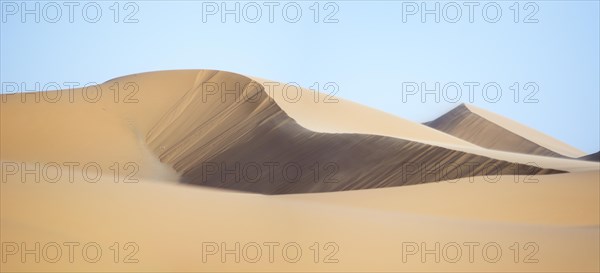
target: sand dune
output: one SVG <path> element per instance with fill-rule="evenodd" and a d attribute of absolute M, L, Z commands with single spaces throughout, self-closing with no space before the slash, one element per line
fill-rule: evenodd
<path fill-rule="evenodd" d="M 579 157 L 584 155 L 584 153 L 569 145 L 561 142 L 549 136 L 506 118 L 472 105 L 461 104 L 449 112 L 434 120 L 425 124 L 439 130 L 473 143 L 486 148 L 521 153 L 547 156 L 568 157 Z"/>
<path fill-rule="evenodd" d="M 596 152 L 596 153 L 591 154 L 581 157 L 580 159 L 591 161 L 600 161 L 600 152 Z"/>
<path fill-rule="evenodd" d="M 599 166 L 591 162 L 583 162 L 579 160 L 561 157 L 552 157 L 487 149 L 424 125 L 413 122 L 336 97 L 334 103 L 326 103 L 332 100 L 326 94 L 316 93 L 311 90 L 301 89 L 301 95 L 296 96 L 294 88 L 287 87 L 289 95 L 285 96 L 286 85 L 255 77 L 251 78 L 267 87 L 266 91 L 282 110 L 303 127 L 312 131 L 327 133 L 365 134 L 391 137 L 469 153 L 475 155 L 548 169 L 554 169 L 569 172 L 587 172 L 600 170 Z"/>
<path fill-rule="evenodd" d="M 560 173 L 556 170 L 546 170 L 526 165 L 512 163 L 396 138 L 365 134 L 321 133 L 311 131 L 301 126 L 277 105 L 264 90 L 264 86 L 246 77 L 231 73 L 213 71 L 202 74 L 204 78 L 197 78 L 196 83 L 163 117 L 147 135 L 148 144 L 159 156 L 160 160 L 171 166 L 182 175 L 182 181 L 186 183 L 271 194 L 334 191 L 384 187 L 414 184 L 488 174 L 492 172 L 496 175 L 524 175 Z M 216 95 L 210 95 L 213 89 Z"/>
<path fill-rule="evenodd" d="M 3 243 L 26 243 L 29 249 L 37 242 L 95 242 L 103 247 L 103 259 L 93 263 L 79 258 L 71 264 L 66 257 L 55 263 L 21 261 L 21 253 L 8 254 L 4 244 L 1 250 L 7 261 L 2 263 L 2 271 L 345 271 L 600 271 L 599 187 L 600 164 L 566 157 L 580 157 L 579 151 L 468 105 L 472 112 L 467 124 L 445 117 L 452 132 L 438 130 L 348 101 L 303 89 L 286 89 L 285 84 L 228 72 L 208 70 L 182 70 L 144 73 L 112 79 L 96 87 L 104 91 L 99 99 L 89 101 L 89 88 L 47 92 L 48 97 L 62 96 L 59 101 L 34 101 L 36 94 L 0 95 L 1 150 L 0 221 Z M 272 263 L 265 252 L 257 262 L 222 260 L 219 252 L 204 260 L 206 243 L 226 243 L 229 250 L 238 242 L 242 244 L 276 242 L 282 246 L 294 241 L 305 253 L 294 263 L 277 255 Z M 436 243 L 446 246 L 453 243 L 497 244 L 503 253 L 497 262 L 478 254 L 472 263 L 464 252 L 457 263 L 442 252 L 441 262 L 434 261 L 435 254 L 422 262 L 421 252 L 405 255 L 405 244 L 434 248 Z M 474 127 L 504 134 L 507 140 L 519 142 L 519 151 L 500 151 L 503 139 L 481 143 L 465 138 Z M 113 242 L 134 242 L 139 248 L 135 255 L 136 263 L 113 262 Z M 98 180 L 90 182 L 90 172 L 82 167 L 87 163 L 99 166 Z M 58 166 L 59 178 L 53 181 L 49 166 Z M 334 242 L 337 248 L 333 256 L 323 245 Z M 321 250 L 314 259 L 313 243 L 319 242 Z M 64 163 L 78 163 L 73 171 Z M 253 193 L 287 194 L 270 196 Z M 235 190 L 210 189 L 202 186 Z"/>

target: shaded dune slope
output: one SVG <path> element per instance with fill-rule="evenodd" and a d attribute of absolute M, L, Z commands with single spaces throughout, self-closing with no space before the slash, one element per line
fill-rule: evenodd
<path fill-rule="evenodd" d="M 470 105 L 461 104 L 447 113 L 436 119 L 424 124 L 436 129 L 480 146 L 486 148 L 497 150 L 528 154 L 556 157 L 577 157 L 581 156 L 581 152 L 570 146 L 525 126 Z M 544 143 L 534 141 L 533 138 L 543 139 Z M 509 128 L 519 129 L 519 135 Z M 529 139 L 527 135 L 531 136 Z"/>
<path fill-rule="evenodd" d="M 596 153 L 591 154 L 581 157 L 580 158 L 580 159 L 590 161 L 596 161 L 600 162 L 600 152 L 596 152 Z"/>
<path fill-rule="evenodd" d="M 181 175 L 181 181 L 185 183 L 269 194 L 339 191 L 407 185 L 481 175 L 526 175 L 556 173 L 560 171 L 513 163 L 403 139 L 376 135 L 321 133 L 308 130 L 300 125 L 283 111 L 264 90 L 264 86 L 247 77 L 229 72 L 210 71 L 199 75 L 194 86 L 172 106 L 146 135 L 147 144 L 159 157 L 161 161 L 170 165 Z"/>

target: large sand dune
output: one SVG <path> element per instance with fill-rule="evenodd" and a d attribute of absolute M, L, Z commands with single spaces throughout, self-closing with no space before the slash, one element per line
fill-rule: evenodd
<path fill-rule="evenodd" d="M 225 72 L 209 71 L 202 74 L 205 78 L 197 78 L 196 83 L 163 117 L 147 135 L 149 146 L 159 154 L 160 160 L 170 165 L 182 175 L 182 181 L 187 183 L 266 193 L 289 193 L 335 191 L 407 185 L 494 173 L 500 175 L 526 175 L 556 173 L 561 171 L 542 169 L 528 165 L 516 164 L 402 139 L 369 134 L 327 133 L 315 132 L 302 127 L 273 101 L 261 84 L 247 77 Z M 215 90 L 216 95 L 210 96 L 211 90 Z M 418 133 L 405 128 L 408 133 Z M 308 97 L 308 93 L 296 93 Z M 232 170 L 231 175 L 223 170 Z"/>
<path fill-rule="evenodd" d="M 322 114 L 321 126 L 334 128 L 335 132 L 316 132 L 301 125 L 315 124 L 318 117 L 307 113 L 318 113 L 315 108 L 327 109 L 321 101 L 313 101 L 314 95 L 303 89 L 299 96 L 314 103 L 309 104 L 283 97 L 281 89 L 265 90 L 265 83 L 234 73 L 205 70 L 151 73 L 118 78 L 101 85 L 102 90 L 110 90 L 117 82 L 121 87 L 133 82 L 140 88 L 135 103 L 114 103 L 114 96 L 103 95 L 99 102 L 74 104 L 66 100 L 54 103 L 44 101 L 32 104 L 21 103 L 19 94 L 11 96 L 3 109 L 3 117 L 11 117 L 4 121 L 3 157 L 12 160 L 93 161 L 108 167 L 113 161 L 128 162 L 140 162 L 141 173 L 154 178 L 159 175 L 187 183 L 264 193 L 289 193 L 334 191 L 395 186 L 445 180 L 486 174 L 501 175 L 525 175 L 558 173 L 564 170 L 543 166 L 533 166 L 505 159 L 495 159 L 491 153 L 478 154 L 461 151 L 453 147 L 478 148 L 453 137 L 418 124 L 399 119 L 396 125 L 392 116 L 341 100 L 328 104 L 339 109 L 330 111 L 330 115 Z M 381 116 L 385 118 L 378 128 L 387 128 L 384 124 L 394 124 L 387 131 L 369 130 L 373 125 L 360 127 L 368 123 L 334 117 L 345 113 L 367 114 L 363 119 L 373 120 Z M 163 162 L 175 170 L 180 177 L 158 167 L 155 158 L 147 154 L 146 146 Z M 39 158 L 40 150 L 45 155 L 53 158 Z M 305 108 L 296 110 L 296 103 Z M 292 110 L 283 111 L 280 105 Z M 73 93 L 84 92 L 79 89 Z"/>
<path fill-rule="evenodd" d="M 59 101 L 35 100 L 36 94 L 2 95 L 0 112 L 1 206 L 2 254 L 8 260 L 2 263 L 2 271 L 447 271 L 600 271 L 599 163 L 558 157 L 580 155 L 576 150 L 512 126 L 510 133 L 532 142 L 516 151 L 500 151 L 460 136 L 456 124 L 450 134 L 348 101 L 303 89 L 286 93 L 285 84 L 228 72 L 205 70 L 182 70 L 145 73 L 116 78 L 98 86 L 103 92 L 99 100 L 84 99 L 90 88 L 47 92 L 47 97 L 62 96 Z M 32 247 L 37 242 L 97 242 L 104 250 L 103 260 L 92 263 L 78 258 L 72 264 L 66 257 L 55 263 L 21 261 L 21 252 L 8 255 L 14 245 Z M 205 258 L 204 243 L 226 243 L 229 250 L 236 244 L 275 242 L 282 246 L 294 241 L 305 251 L 300 260 L 292 262 L 279 256 L 270 262 L 265 249 L 258 262 L 233 261 L 234 253 L 223 263 L 220 252 Z M 436 241 L 442 245 L 497 244 L 504 253 L 498 261 L 477 255 L 469 262 L 467 247 L 456 263 L 443 252 L 441 262 L 435 262 L 435 253 L 423 262 L 419 251 L 406 256 L 406 246 L 435 248 Z M 136 263 L 113 262 L 112 243 L 136 242 Z M 82 168 L 88 162 L 100 167 L 99 180 L 90 182 L 89 171 Z M 63 174 L 53 181 L 46 170 L 44 166 L 54 166 Z M 315 262 L 311 246 L 318 241 L 321 251 Z M 212 190 L 203 186 L 232 189 L 237 191 Z M 69 162 L 78 164 L 73 171 L 66 167 Z M 253 193 L 288 194 L 267 196 Z M 298 166 L 303 174 L 296 178 Z"/>

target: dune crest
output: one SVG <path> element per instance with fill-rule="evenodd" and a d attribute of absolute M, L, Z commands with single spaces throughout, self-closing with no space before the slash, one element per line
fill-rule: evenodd
<path fill-rule="evenodd" d="M 504 161 L 404 139 L 370 134 L 325 133 L 312 131 L 302 126 L 280 108 L 279 102 L 267 93 L 264 85 L 242 75 L 219 71 L 206 71 L 196 78 L 195 84 L 160 120 L 147 135 L 148 144 L 161 160 L 171 166 L 181 175 L 181 182 L 193 184 L 269 194 L 340 191 L 407 185 L 482 175 L 525 175 L 559 173 L 563 171 L 547 169 Z"/>
<path fill-rule="evenodd" d="M 569 145 L 533 129 L 507 118 L 472 105 L 468 105 L 463 103 L 447 113 L 432 121 L 425 123 L 426 125 L 485 148 L 519 153 L 558 157 L 569 157 L 576 158 L 584 155 L 583 152 Z"/>

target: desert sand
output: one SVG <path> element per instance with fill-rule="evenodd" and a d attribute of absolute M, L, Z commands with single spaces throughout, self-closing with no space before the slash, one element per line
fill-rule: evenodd
<path fill-rule="evenodd" d="M 489 128 L 507 136 L 490 142 L 487 134 L 467 137 L 473 128 L 451 120 L 439 130 L 351 102 L 304 89 L 286 92 L 284 84 L 228 72 L 205 70 L 183 70 L 144 73 L 113 79 L 98 86 L 103 94 L 96 100 L 91 98 L 92 89 L 49 91 L 47 96 L 61 100 L 35 102 L 35 94 L 2 95 L 1 113 L 0 156 L 2 163 L 0 225 L 2 232 L 2 271 L 445 271 L 600 271 L 600 163 L 567 158 L 584 156 L 579 150 L 533 130 L 519 128 L 514 121 L 465 105 L 484 120 L 473 121 L 476 128 Z M 289 175 L 289 169 L 301 168 L 303 175 Z M 72 254 L 67 246 L 77 242 Z M 93 245 L 86 255 L 81 250 Z M 62 255 L 54 254 L 58 244 Z"/>

